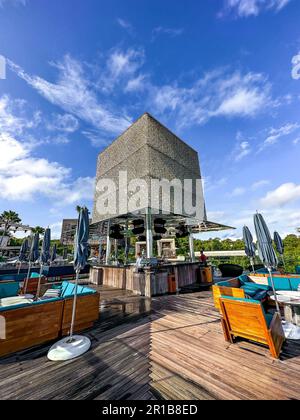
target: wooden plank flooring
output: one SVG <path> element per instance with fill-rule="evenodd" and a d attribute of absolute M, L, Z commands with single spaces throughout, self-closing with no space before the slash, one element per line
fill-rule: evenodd
<path fill-rule="evenodd" d="M 158 398 L 187 400 L 228 399 L 300 399 L 300 342 L 290 342 L 285 344 L 281 359 L 277 361 L 271 358 L 266 348 L 244 341 L 231 345 L 224 341 L 218 313 L 213 306 L 211 292 L 204 291 L 176 296 L 166 296 L 155 298 L 151 302 L 147 299 L 136 297 L 127 292 L 104 287 L 100 289 L 101 296 L 100 317 L 94 328 L 85 333 L 92 339 L 92 350 L 78 360 L 61 363 L 54 363 L 47 360 L 46 356 L 49 345 L 22 352 L 5 359 L 0 359 L 0 399 L 96 399 L 103 400 L 136 399 L 149 400 Z"/>

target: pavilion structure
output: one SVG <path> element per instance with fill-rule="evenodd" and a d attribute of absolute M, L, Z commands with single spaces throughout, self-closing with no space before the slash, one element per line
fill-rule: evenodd
<path fill-rule="evenodd" d="M 151 259 L 153 255 L 153 241 L 157 236 L 154 231 L 155 220 L 164 220 L 166 230 L 175 229 L 179 226 L 184 226 L 190 237 L 190 252 L 191 260 L 194 261 L 193 234 L 208 231 L 230 229 L 230 227 L 209 221 L 207 219 L 201 179 L 201 174 L 198 153 L 149 114 L 145 113 L 99 155 L 97 165 L 96 184 L 91 231 L 91 235 L 103 242 L 103 238 L 106 237 L 106 264 L 110 262 L 111 244 L 110 234 L 112 226 L 119 226 L 126 240 L 127 236 L 126 232 L 133 231 L 135 220 L 143 218 L 145 222 L 145 236 L 147 248 L 147 258 Z M 182 199 L 182 203 L 178 203 L 175 199 L 178 186 L 174 184 L 169 201 L 165 202 L 162 188 L 154 204 L 149 195 L 152 180 L 165 180 L 172 183 L 175 179 L 185 186 L 185 180 L 191 180 L 189 193 L 193 203 L 197 203 L 196 217 L 187 213 Z M 103 180 L 109 180 L 115 184 L 114 192 L 105 194 L 107 202 L 116 200 L 116 211 L 99 212 L 98 200 L 103 200 L 102 196 L 104 192 L 101 184 Z M 142 180 L 145 187 L 138 192 L 139 201 L 133 211 L 128 211 L 128 204 L 132 198 L 128 193 L 127 187 L 136 180 Z M 180 213 L 178 211 L 178 204 L 182 204 Z"/>

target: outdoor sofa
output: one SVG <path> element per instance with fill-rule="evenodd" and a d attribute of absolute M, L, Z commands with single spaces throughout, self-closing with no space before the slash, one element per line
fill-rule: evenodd
<path fill-rule="evenodd" d="M 58 297 L 35 301 L 30 301 L 24 300 L 25 303 L 8 306 L 1 306 L 1 299 L 0 302 L 0 320 L 2 328 L 0 331 L 0 357 L 57 339 L 68 334 L 71 321 L 75 285 L 64 281 L 60 286 L 55 286 L 58 291 Z M 75 333 L 91 327 L 95 321 L 99 318 L 99 305 L 100 297 L 99 293 L 92 289 L 78 285 L 78 296 L 76 312 Z M 13 297 L 18 294 L 19 287 L 19 283 L 15 282 L 1 283 L 0 288 L 0 299 Z M 2 336 L 5 330 L 6 337 Z M 5 329 L 2 327 L 5 323 Z"/>
<path fill-rule="evenodd" d="M 249 298 L 263 303 L 267 298 L 269 291 L 272 291 L 272 284 L 269 276 L 263 276 L 260 278 L 255 274 L 254 276 L 242 275 L 236 278 L 218 283 L 213 286 L 213 295 L 215 307 L 220 310 L 220 303 L 219 301 L 222 296 L 228 296 L 240 298 Z M 297 291 L 300 285 L 300 276 L 291 276 L 274 274 L 273 279 L 275 290 Z M 252 279 L 256 279 L 255 283 Z"/>

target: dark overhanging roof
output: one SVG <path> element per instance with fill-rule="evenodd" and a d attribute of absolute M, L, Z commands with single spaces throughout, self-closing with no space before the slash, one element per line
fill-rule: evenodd
<path fill-rule="evenodd" d="M 236 228 L 215 222 L 213 222 L 206 220 L 200 221 L 194 218 L 187 218 L 186 216 L 173 214 L 162 214 L 157 211 L 157 214 L 153 214 L 153 218 L 157 217 L 161 217 L 166 220 L 166 228 L 174 228 L 180 224 L 184 224 L 190 228 L 193 234 L 217 231 L 232 230 Z M 133 228 L 133 222 L 135 219 L 145 217 L 146 209 L 144 209 L 136 213 L 129 213 L 111 218 L 104 221 L 93 224 L 90 227 L 90 235 L 96 237 L 102 237 L 107 235 L 108 222 L 112 225 L 117 224 L 129 229 Z"/>

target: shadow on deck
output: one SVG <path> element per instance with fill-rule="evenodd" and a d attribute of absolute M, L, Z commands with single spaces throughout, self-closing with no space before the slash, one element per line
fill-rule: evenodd
<path fill-rule="evenodd" d="M 185 400 L 193 399 L 300 399 L 300 342 L 289 342 L 285 344 L 280 360 L 274 360 L 269 355 L 268 349 L 246 341 L 240 341 L 234 345 L 227 344 L 224 340 L 218 313 L 214 308 L 211 292 L 204 291 L 175 296 L 162 296 L 151 300 L 135 296 L 125 291 L 100 287 L 101 299 L 100 318 L 91 330 L 85 332 L 92 341 L 92 349 L 84 356 L 74 361 L 55 363 L 48 361 L 46 357 L 49 345 L 21 352 L 0 361 L 0 399 L 97 399 L 101 400 L 138 399 L 146 400 L 159 398 Z"/>

